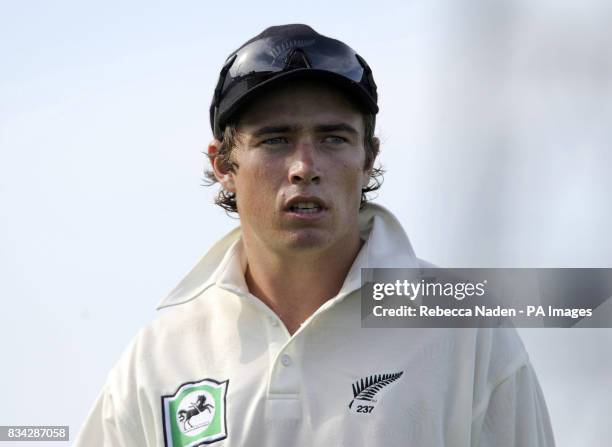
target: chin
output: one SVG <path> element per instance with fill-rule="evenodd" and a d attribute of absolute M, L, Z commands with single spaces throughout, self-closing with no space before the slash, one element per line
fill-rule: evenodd
<path fill-rule="evenodd" d="M 331 241 L 329 235 L 319 229 L 301 229 L 303 230 L 293 231 L 286 237 L 285 242 L 286 247 L 291 250 L 314 251 L 320 250 L 330 246 Z"/>

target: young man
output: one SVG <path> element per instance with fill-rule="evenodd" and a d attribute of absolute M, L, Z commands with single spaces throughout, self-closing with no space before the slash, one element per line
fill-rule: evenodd
<path fill-rule="evenodd" d="M 365 203 L 365 192 L 376 188 L 378 141 L 373 135 L 378 96 L 372 74 L 366 62 L 344 43 L 322 36 L 303 24 L 269 28 L 232 53 L 222 70 L 210 110 L 214 139 L 208 147 L 213 177 L 222 187 L 217 203 L 240 216 L 241 226 L 218 242 L 159 307 L 170 309 L 139 333 L 110 375 L 75 445 L 80 446 L 195 446 L 213 443 L 225 446 L 373 446 L 552 446 L 553 438 L 541 390 L 524 349 L 514 329 L 362 329 L 360 310 L 361 267 L 420 267 L 420 263 L 398 221 L 385 208 Z"/>

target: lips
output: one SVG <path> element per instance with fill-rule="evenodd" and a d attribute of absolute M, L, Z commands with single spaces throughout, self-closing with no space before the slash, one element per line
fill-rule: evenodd
<path fill-rule="evenodd" d="M 288 201 L 285 205 L 285 211 L 302 215 L 314 215 L 323 211 L 327 209 L 326 203 L 318 197 L 310 196 L 295 196 Z"/>

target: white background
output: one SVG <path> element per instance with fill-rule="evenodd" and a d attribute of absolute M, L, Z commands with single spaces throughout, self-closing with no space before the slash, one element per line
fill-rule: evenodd
<path fill-rule="evenodd" d="M 400 1 L 354 2 L 136 2 L 0 1 L 0 318 L 1 386 L 0 424 L 70 424 L 73 440 L 111 367 L 136 331 L 153 318 L 156 304 L 220 236 L 237 224 L 211 203 L 215 189 L 202 187 L 203 151 L 209 141 L 208 108 L 218 72 L 227 54 L 268 25 L 301 22 L 352 45 L 371 64 L 381 94 L 378 133 L 384 143 L 380 162 L 389 170 L 377 201 L 393 210 L 404 225 L 419 256 L 442 266 L 507 267 L 612 267 L 611 151 L 612 125 L 612 3 L 601 0 Z M 612 438 L 612 330 L 521 330 L 546 397 L 559 446 L 607 446 Z"/>

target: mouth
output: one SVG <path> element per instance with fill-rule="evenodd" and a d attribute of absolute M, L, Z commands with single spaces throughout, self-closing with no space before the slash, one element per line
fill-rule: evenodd
<path fill-rule="evenodd" d="M 325 202 L 316 197 L 295 197 L 288 201 L 285 207 L 285 211 L 295 216 L 307 218 L 314 218 L 322 216 L 327 209 Z"/>
<path fill-rule="evenodd" d="M 318 212 L 322 210 L 320 206 L 313 202 L 299 202 L 289 207 L 289 211 L 296 213 L 303 214 L 313 214 Z"/>

